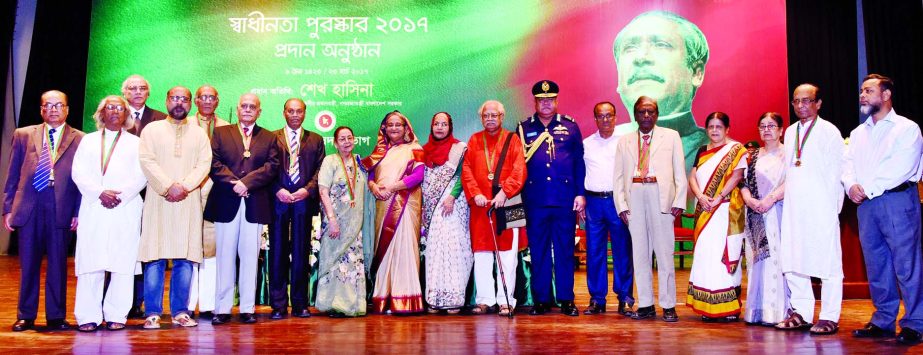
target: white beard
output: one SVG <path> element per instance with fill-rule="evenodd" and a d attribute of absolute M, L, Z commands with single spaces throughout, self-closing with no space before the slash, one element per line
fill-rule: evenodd
<path fill-rule="evenodd" d="M 880 108 L 877 107 L 872 105 L 861 105 L 860 108 L 860 112 L 864 115 L 869 115 L 878 112 Z"/>

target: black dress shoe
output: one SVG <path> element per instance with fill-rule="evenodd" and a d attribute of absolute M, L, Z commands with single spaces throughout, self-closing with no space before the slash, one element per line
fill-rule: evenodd
<path fill-rule="evenodd" d="M 607 312 L 606 311 L 606 306 L 603 304 L 599 304 L 595 301 L 591 301 L 587 308 L 585 309 L 583 313 L 587 315 L 593 315 L 603 313 Z"/>
<path fill-rule="evenodd" d="M 633 302 L 629 302 L 619 301 L 617 313 L 621 314 L 621 315 L 630 317 L 632 313 L 631 309 L 633 306 Z"/>
<path fill-rule="evenodd" d="M 921 333 L 909 328 L 903 328 L 897 337 L 897 342 L 901 344 L 908 345 L 915 345 L 921 343 Z"/>
<path fill-rule="evenodd" d="M 663 314 L 662 319 L 666 322 L 676 322 L 678 321 L 678 317 L 674 308 L 663 309 Z"/>
<path fill-rule="evenodd" d="M 16 321 L 12 327 L 12 331 L 17 332 L 33 329 L 35 328 L 34 321 L 35 320 L 30 320 L 20 319 Z"/>
<path fill-rule="evenodd" d="M 273 309 L 270 316 L 270 319 L 275 320 L 279 320 L 284 318 L 286 314 L 286 312 L 277 309 Z"/>
<path fill-rule="evenodd" d="M 63 331 L 72 329 L 71 325 L 64 319 L 55 319 L 53 320 L 48 320 L 47 325 L 47 330 L 54 331 Z"/>
<path fill-rule="evenodd" d="M 306 308 L 298 310 L 293 310 L 292 314 L 296 317 L 301 318 L 307 318 L 311 317 L 311 315 L 310 311 Z"/>
<path fill-rule="evenodd" d="M 535 303 L 529 313 L 529 315 L 543 315 L 549 310 L 547 306 L 545 304 L 539 303 Z"/>
<path fill-rule="evenodd" d="M 869 322 L 865 326 L 864 328 L 853 330 L 852 335 L 857 338 L 887 338 L 895 336 L 895 332 L 883 329 Z"/>
<path fill-rule="evenodd" d="M 214 317 L 214 313 L 211 311 L 203 311 L 198 314 L 198 318 L 201 319 L 210 320 Z"/>
<path fill-rule="evenodd" d="M 257 319 L 254 313 L 241 313 L 239 316 L 240 322 L 246 324 L 253 324 L 257 322 Z"/>
<path fill-rule="evenodd" d="M 654 306 L 651 306 L 638 308 L 636 311 L 630 313 L 630 317 L 635 320 L 639 320 L 653 318 L 656 316 L 656 312 Z"/>
<path fill-rule="evenodd" d="M 231 319 L 231 315 L 229 314 L 215 314 L 212 319 L 211 321 L 212 325 L 220 325 L 228 323 Z"/>
<path fill-rule="evenodd" d="M 573 301 L 563 301 L 561 307 L 561 313 L 570 316 L 575 316 L 573 317 L 579 316 L 579 310 Z"/>
<path fill-rule="evenodd" d="M 128 315 L 127 316 L 128 319 L 145 319 L 143 310 L 139 307 L 132 307 L 129 311 Z"/>

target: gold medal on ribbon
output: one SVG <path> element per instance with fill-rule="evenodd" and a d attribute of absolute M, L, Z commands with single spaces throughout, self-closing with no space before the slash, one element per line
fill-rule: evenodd
<path fill-rule="evenodd" d="M 491 181 L 494 179 L 494 173 L 489 173 L 487 176 L 488 180 Z"/>
<path fill-rule="evenodd" d="M 802 165 L 800 160 L 798 160 L 795 162 L 795 166 L 797 167 L 800 167 Z"/>
<path fill-rule="evenodd" d="M 243 155 L 244 159 L 249 158 L 251 157 L 251 152 L 248 150 L 246 150 Z"/>

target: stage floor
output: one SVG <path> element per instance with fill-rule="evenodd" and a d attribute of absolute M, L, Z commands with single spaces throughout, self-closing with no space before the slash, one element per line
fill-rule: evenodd
<path fill-rule="evenodd" d="M 216 327 L 205 321 L 196 328 L 183 329 L 165 326 L 159 331 L 141 330 L 141 320 L 131 320 L 127 330 L 116 332 L 101 330 L 94 333 L 30 331 L 15 333 L 9 329 L 16 319 L 19 269 L 18 257 L 1 256 L 0 264 L 0 350 L 30 353 L 127 353 L 131 352 L 262 353 L 296 352 L 353 353 L 605 353 L 628 352 L 667 353 L 869 353 L 888 354 L 908 352 L 923 352 L 923 345 L 912 348 L 897 345 L 893 339 L 880 341 L 852 339 L 850 332 L 866 323 L 873 310 L 870 300 L 844 300 L 839 334 L 829 336 L 812 336 L 805 332 L 785 332 L 765 327 L 745 325 L 741 322 L 729 324 L 705 324 L 686 306 L 677 306 L 680 322 L 671 324 L 658 320 L 633 321 L 612 311 L 603 315 L 568 317 L 556 312 L 542 316 L 530 316 L 521 309 L 512 320 L 494 315 L 470 316 L 429 315 L 406 317 L 375 315 L 350 319 L 332 319 L 319 314 L 307 319 L 268 320 L 269 307 L 258 307 L 259 323 L 252 325 L 232 324 Z M 581 310 L 589 303 L 583 268 L 576 273 L 576 301 Z M 74 324 L 72 312 L 76 277 L 70 276 L 68 283 L 68 320 Z M 687 270 L 677 270 L 677 285 L 687 285 L 689 274 Z M 41 298 L 38 323 L 44 325 L 44 297 Z M 617 303 L 611 293 L 608 302 L 613 309 Z M 677 293 L 685 292 L 685 287 L 678 287 Z M 73 258 L 69 273 L 73 276 Z M 680 294 L 678 300 L 686 299 Z"/>

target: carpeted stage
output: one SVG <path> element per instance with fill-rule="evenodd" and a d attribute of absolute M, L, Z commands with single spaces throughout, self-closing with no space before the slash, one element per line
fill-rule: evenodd
<path fill-rule="evenodd" d="M 319 313 L 308 319 L 268 320 L 269 307 L 257 307 L 259 322 L 254 325 L 243 325 L 235 321 L 226 326 L 214 327 L 207 321 L 192 329 L 165 326 L 160 330 L 150 331 L 140 329 L 141 320 L 130 320 L 128 329 L 116 332 L 101 330 L 94 333 L 30 331 L 15 333 L 9 327 L 15 322 L 19 271 L 18 257 L 1 256 L 0 265 L 0 350 L 18 353 L 223 353 L 393 353 L 397 354 L 414 353 L 684 353 L 868 353 L 885 354 L 923 352 L 923 347 L 910 348 L 898 345 L 893 339 L 881 341 L 853 339 L 849 332 L 867 322 L 873 309 L 869 300 L 844 300 L 840 333 L 830 336 L 812 336 L 805 332 L 782 332 L 771 328 L 734 323 L 730 324 L 705 324 L 685 306 L 677 306 L 680 322 L 671 324 L 658 320 L 632 321 L 612 311 L 603 315 L 568 317 L 555 312 L 542 316 L 530 316 L 521 308 L 513 320 L 492 315 L 431 315 L 406 317 L 375 315 L 351 319 L 331 319 Z M 576 272 L 577 303 L 582 311 L 589 299 L 585 284 L 585 273 L 583 269 Z M 73 324 L 73 300 L 76 277 L 71 276 L 68 282 L 68 319 Z M 677 271 L 678 292 L 684 292 L 689 274 L 688 269 Z M 44 298 L 41 298 L 38 323 L 44 325 Z M 609 304 L 613 309 L 617 303 L 610 293 Z M 69 272 L 73 276 L 73 258 Z"/>

